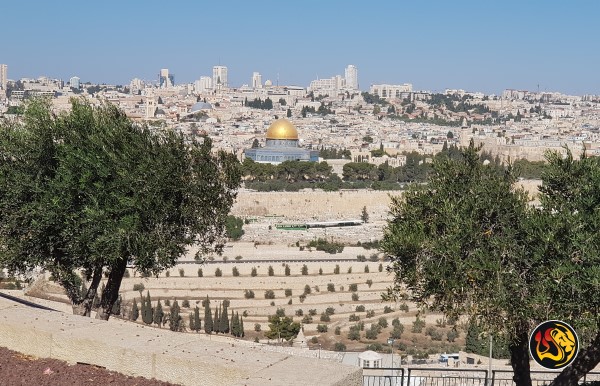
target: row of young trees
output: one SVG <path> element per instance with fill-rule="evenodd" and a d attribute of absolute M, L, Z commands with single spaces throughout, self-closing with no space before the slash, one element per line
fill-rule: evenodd
<path fill-rule="evenodd" d="M 181 313 L 181 309 L 176 299 L 170 306 L 169 312 L 165 314 L 160 299 L 153 308 L 149 290 L 146 296 L 140 299 L 141 309 L 138 307 L 136 298 L 133 301 L 130 317 L 131 320 L 136 321 L 141 316 L 144 323 L 148 325 L 155 324 L 159 327 L 169 324 L 169 330 L 177 332 L 181 332 L 186 330 L 186 325 Z M 214 317 L 210 305 L 210 301 L 208 295 L 201 305 L 204 307 L 204 332 L 208 334 L 214 333 L 231 334 L 237 337 L 244 337 L 244 333 L 243 316 L 240 316 L 238 312 L 231 311 L 231 317 L 229 317 L 228 308 L 230 304 L 229 300 L 225 300 L 215 308 Z M 202 321 L 200 317 L 200 310 L 197 305 L 189 315 L 187 328 L 192 331 L 199 332 L 202 328 Z"/>

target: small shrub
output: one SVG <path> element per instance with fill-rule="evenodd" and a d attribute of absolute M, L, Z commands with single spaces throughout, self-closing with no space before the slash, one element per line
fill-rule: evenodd
<path fill-rule="evenodd" d="M 327 290 L 330 292 L 335 292 L 335 287 L 333 283 L 328 283 L 327 286 Z"/>
<path fill-rule="evenodd" d="M 328 330 L 328 326 L 325 324 L 319 324 L 317 327 L 317 331 L 320 333 L 326 333 Z"/>
<path fill-rule="evenodd" d="M 309 315 L 305 315 L 302 320 L 302 323 L 305 324 L 311 324 L 312 322 L 313 321 L 311 316 Z"/>
<path fill-rule="evenodd" d="M 315 336 L 314 335 L 311 339 L 311 343 L 314 344 L 318 344 L 318 338 Z"/>
<path fill-rule="evenodd" d="M 351 274 L 352 272 L 352 267 L 350 266 L 347 271 L 348 274 Z"/>
<path fill-rule="evenodd" d="M 330 322 L 330 316 L 328 314 L 324 313 L 323 312 L 320 316 L 320 321 L 325 322 Z"/>
<path fill-rule="evenodd" d="M 346 345 L 340 342 L 336 342 L 334 346 L 334 351 L 341 352 L 347 351 L 346 350 Z"/>
<path fill-rule="evenodd" d="M 366 282 L 366 284 L 367 284 L 370 289 L 371 287 L 373 283 L 374 282 L 370 279 L 369 278 Z"/>
<path fill-rule="evenodd" d="M 179 272 L 180 277 L 184 277 L 185 276 L 185 272 L 183 268 L 181 268 L 180 267 Z"/>
<path fill-rule="evenodd" d="M 304 294 L 309 294 L 311 293 L 311 289 L 310 285 L 306 284 L 308 285 L 305 285 L 304 290 Z"/>
<path fill-rule="evenodd" d="M 281 308 L 278 308 L 276 311 L 275 315 L 281 317 L 285 317 L 285 309 Z"/>
<path fill-rule="evenodd" d="M 143 283 L 137 283 L 139 284 L 134 284 L 133 289 L 133 290 L 139 292 L 143 292 L 145 288 L 145 287 Z"/>
<path fill-rule="evenodd" d="M 378 271 L 381 272 L 383 271 L 383 265 L 381 262 L 378 267 Z"/>
<path fill-rule="evenodd" d="M 236 261 L 238 261 L 242 259 L 243 257 L 241 255 L 237 255 L 235 258 Z"/>
<path fill-rule="evenodd" d="M 244 293 L 244 297 L 247 299 L 251 299 L 255 298 L 255 294 L 253 290 L 245 290 Z"/>
<path fill-rule="evenodd" d="M 332 307 L 328 307 L 325 311 L 326 314 L 329 315 L 333 315 L 335 313 L 335 309 Z"/>
<path fill-rule="evenodd" d="M 309 309 L 309 315 L 312 316 L 316 316 L 317 314 L 317 310 L 315 309 Z"/>
<path fill-rule="evenodd" d="M 286 276 L 290 276 L 291 273 L 289 265 L 286 264 L 285 267 L 284 271 L 285 275 Z"/>
<path fill-rule="evenodd" d="M 392 321 L 392 326 L 395 327 L 401 326 L 401 324 L 399 320 L 399 318 L 394 318 Z"/>
<path fill-rule="evenodd" d="M 352 301 L 356 301 L 355 302 L 359 300 L 359 296 L 358 293 L 354 292 L 353 294 L 352 292 Z"/>
<path fill-rule="evenodd" d="M 447 332 L 447 338 L 448 342 L 453 342 L 458 338 L 459 334 L 455 329 L 452 329 Z"/>
<path fill-rule="evenodd" d="M 374 253 L 370 255 L 369 260 L 372 262 L 377 262 L 379 259 L 378 253 Z"/>
<path fill-rule="evenodd" d="M 335 329 L 334 333 L 336 334 L 334 335 L 341 335 L 341 327 L 337 326 Z"/>
<path fill-rule="evenodd" d="M 377 343 L 370 344 L 366 346 L 366 349 L 369 350 L 377 352 L 379 352 L 383 351 L 383 347 L 382 344 L 377 342 Z"/>
<path fill-rule="evenodd" d="M 390 338 L 396 339 L 400 339 L 403 332 L 403 326 L 402 328 L 398 327 L 394 327 L 391 332 L 390 334 Z M 402 326 L 401 324 L 400 326 Z"/>
<path fill-rule="evenodd" d="M 290 305 L 294 304 L 293 303 L 292 298 L 289 299 L 287 304 Z"/>
<path fill-rule="evenodd" d="M 256 277 L 257 275 L 257 271 L 256 267 L 253 267 L 251 270 L 251 277 Z"/>
<path fill-rule="evenodd" d="M 349 287 L 349 291 L 354 292 L 356 292 L 358 288 L 357 284 L 350 284 Z"/>
<path fill-rule="evenodd" d="M 198 277 L 203 277 L 203 272 L 202 268 L 199 268 L 197 272 Z"/>
<path fill-rule="evenodd" d="M 375 316 L 375 311 L 373 310 L 368 310 L 366 313 L 366 318 L 370 318 Z"/>
<path fill-rule="evenodd" d="M 303 303 L 305 301 L 306 297 L 306 295 L 305 294 L 301 294 L 299 297 L 300 302 Z"/>
<path fill-rule="evenodd" d="M 273 290 L 266 290 L 264 295 L 265 299 L 275 299 L 275 294 Z"/>
<path fill-rule="evenodd" d="M 357 255 L 357 261 L 360 262 L 366 262 L 366 260 L 367 260 L 365 255 Z"/>
<path fill-rule="evenodd" d="M 257 322 L 254 326 L 254 330 L 257 332 L 260 332 L 261 330 L 261 325 L 258 323 Z"/>
<path fill-rule="evenodd" d="M 386 328 L 388 327 L 388 323 L 386 318 L 382 317 L 380 317 L 378 321 L 378 325 L 382 328 Z"/>
<path fill-rule="evenodd" d="M 238 271 L 237 267 L 234 266 L 232 269 L 232 274 L 234 277 L 238 277 L 240 275 L 239 273 L 239 269 Z"/>
<path fill-rule="evenodd" d="M 425 321 L 421 320 L 417 315 L 415 322 L 414 320 L 412 327 L 411 332 L 416 333 L 421 333 L 426 324 Z"/>
<path fill-rule="evenodd" d="M 221 277 L 222 276 L 222 272 L 220 268 L 216 268 L 215 272 L 215 276 L 217 277 Z"/>
<path fill-rule="evenodd" d="M 305 263 L 302 267 L 301 274 L 304 275 L 308 275 L 308 268 L 306 264 Z"/>
<path fill-rule="evenodd" d="M 315 293 L 316 292 L 320 292 L 320 290 L 318 286 L 314 286 Z"/>
<path fill-rule="evenodd" d="M 319 275 L 323 275 L 323 271 L 322 268 L 319 268 Z"/>
<path fill-rule="evenodd" d="M 270 304 L 270 306 L 275 306 L 275 302 L 273 301 L 271 301 Z"/>
<path fill-rule="evenodd" d="M 284 292 L 286 297 L 288 297 L 292 296 L 292 289 L 285 289 Z"/>
<path fill-rule="evenodd" d="M 244 310 L 242 315 L 243 317 L 247 317 L 248 315 L 248 311 L 246 310 Z"/>
<path fill-rule="evenodd" d="M 404 312 L 409 312 L 409 308 L 408 304 L 404 303 L 401 303 L 399 306 L 399 310 L 403 311 Z"/>
<path fill-rule="evenodd" d="M 349 317 L 349 321 L 352 322 L 359 321 L 360 319 L 360 317 L 359 316 L 355 314 L 351 314 Z"/>
<path fill-rule="evenodd" d="M 166 307 L 167 306 L 168 306 L 172 305 L 170 304 L 170 300 L 168 299 L 166 299 L 164 303 Z"/>
<path fill-rule="evenodd" d="M 165 274 L 165 275 L 167 278 L 170 277 L 170 271 L 167 270 Z"/>
<path fill-rule="evenodd" d="M 369 273 L 370 272 L 369 267 L 368 265 L 365 265 L 364 270 L 365 273 Z"/>
<path fill-rule="evenodd" d="M 303 310 L 301 309 L 299 309 L 295 311 L 295 315 L 298 316 L 303 316 Z"/>
<path fill-rule="evenodd" d="M 357 305 L 355 311 L 358 312 L 364 312 L 365 310 L 365 306 L 363 305 L 359 305 L 358 307 Z"/>
<path fill-rule="evenodd" d="M 338 264 L 336 264 L 336 265 L 333 272 L 335 274 L 339 274 L 340 272 L 340 268 Z"/>
<path fill-rule="evenodd" d="M 365 333 L 365 337 L 370 340 L 376 340 L 379 333 L 379 331 L 377 328 L 373 328 L 374 325 L 372 325 L 370 329 L 368 329 Z"/>
<path fill-rule="evenodd" d="M 385 306 L 383 311 L 384 313 L 384 314 L 393 312 L 392 308 L 389 306 Z"/>
<path fill-rule="evenodd" d="M 268 276 L 274 276 L 274 270 L 272 266 L 269 266 L 268 269 Z"/>
<path fill-rule="evenodd" d="M 123 278 L 130 278 L 130 274 L 128 269 L 126 269 L 123 276 L 125 277 Z"/>
<path fill-rule="evenodd" d="M 344 290 L 344 286 L 340 286 L 339 288 L 340 292 L 343 292 Z"/>
<path fill-rule="evenodd" d="M 360 330 L 357 328 L 352 327 L 349 331 L 348 336 L 347 336 L 349 340 L 353 340 L 358 341 L 360 340 Z"/>
<path fill-rule="evenodd" d="M 186 299 L 182 301 L 182 307 L 187 308 L 191 307 L 190 306 L 190 304 L 189 300 Z"/>

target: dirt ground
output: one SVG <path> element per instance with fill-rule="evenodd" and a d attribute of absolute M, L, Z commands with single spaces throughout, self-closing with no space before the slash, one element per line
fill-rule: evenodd
<path fill-rule="evenodd" d="M 23 385 L 52 386 L 108 385 L 117 386 L 174 386 L 174 384 L 153 379 L 149 379 L 124 375 L 91 365 L 80 364 L 70 365 L 65 362 L 53 359 L 39 359 L 0 347 L 0 385 L 15 386 Z"/>

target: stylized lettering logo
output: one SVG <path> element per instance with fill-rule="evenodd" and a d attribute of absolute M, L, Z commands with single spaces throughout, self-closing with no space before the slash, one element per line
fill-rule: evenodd
<path fill-rule="evenodd" d="M 576 358 L 579 348 L 579 342 L 575 330 L 568 324 L 564 322 L 556 320 L 550 320 L 542 323 L 535 328 L 530 336 L 529 345 L 531 355 L 538 364 L 548 369 L 559 369 L 568 365 Z"/>

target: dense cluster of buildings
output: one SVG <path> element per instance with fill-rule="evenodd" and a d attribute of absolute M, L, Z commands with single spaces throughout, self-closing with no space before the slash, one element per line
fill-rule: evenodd
<path fill-rule="evenodd" d="M 343 75 L 313 80 L 308 87 L 274 84 L 257 72 L 252 73 L 247 84 L 236 86 L 230 85 L 228 67 L 220 65 L 212 67 L 212 76 L 203 76 L 191 83 L 176 83 L 174 74 L 168 69 L 160 69 L 157 80 L 147 81 L 135 78 L 127 85 L 90 84 L 73 75 L 67 82 L 46 77 L 9 80 L 7 64 L 0 64 L 0 114 L 11 114 L 26 98 L 42 96 L 51 97 L 56 110 L 68 109 L 73 96 L 88 98 L 93 104 L 103 100 L 116 104 L 133 119 L 194 135 L 210 135 L 216 146 L 236 153 L 241 158 L 248 157 L 260 162 L 279 162 L 289 159 L 316 160 L 319 149 L 350 150 L 350 159 L 378 164 L 386 162 L 393 166 L 401 165 L 405 159 L 403 153 L 415 151 L 426 155 L 438 153 L 445 144 L 466 145 L 471 138 L 483 144 L 485 149 L 505 160 L 521 158 L 542 160 L 547 149 L 564 152 L 565 145 L 576 154 L 585 148 L 589 155 L 600 155 L 600 96 L 571 96 L 558 93 L 506 90 L 499 96 L 461 90 L 448 90 L 440 94 L 414 90 L 411 84 L 372 84 L 364 96 L 359 87 L 358 69 L 353 64 L 346 67 Z M 269 137 L 270 125 L 284 117 L 295 131 L 293 138 Z"/>

